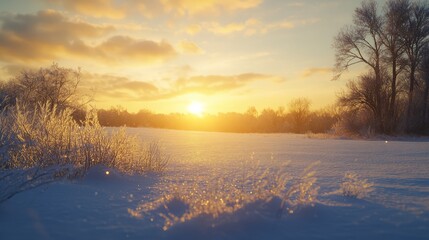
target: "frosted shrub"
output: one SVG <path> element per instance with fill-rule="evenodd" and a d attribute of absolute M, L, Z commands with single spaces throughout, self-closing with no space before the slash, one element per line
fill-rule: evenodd
<path fill-rule="evenodd" d="M 349 197 L 358 198 L 360 199 L 366 197 L 369 193 L 373 191 L 373 184 L 368 182 L 367 179 L 361 179 L 361 177 L 355 173 L 351 172 L 347 172 L 349 173 L 346 173 L 340 186 L 340 190 L 343 195 Z"/>
<path fill-rule="evenodd" d="M 257 166 L 252 166 L 247 168 L 245 172 L 235 169 L 229 172 L 214 172 L 211 178 L 207 179 L 207 175 L 201 176 L 196 176 L 190 181 L 183 181 L 160 186 L 160 189 L 162 197 L 153 201 L 141 204 L 135 209 L 128 209 L 129 215 L 139 218 L 144 217 L 152 219 L 159 217 L 163 218 L 164 224 L 163 229 L 167 230 L 171 227 L 177 224 L 193 220 L 202 216 L 208 216 L 213 220 L 224 216 L 228 216 L 247 207 L 267 204 L 275 199 L 279 199 L 281 203 L 277 207 L 273 214 L 279 217 L 285 212 L 292 214 L 295 209 L 305 205 L 310 205 L 316 202 L 318 187 L 314 186 L 316 179 L 311 168 L 306 169 L 303 174 L 295 179 L 289 173 L 285 171 L 285 166 L 267 169 Z"/>
<path fill-rule="evenodd" d="M 170 158 L 161 152 L 158 143 L 154 142 L 147 144 L 143 144 L 137 137 L 126 134 L 125 128 L 121 128 L 108 134 L 105 129 L 101 127 L 98 121 L 96 112 L 90 112 L 83 125 L 80 129 L 82 146 L 80 147 L 84 169 L 87 170 L 91 165 L 101 164 L 118 169 L 121 172 L 128 174 L 139 174 L 150 171 L 153 172 L 159 172 L 164 170 Z"/>
<path fill-rule="evenodd" d="M 315 162 L 304 169 L 300 176 L 290 187 L 282 197 L 281 195 L 282 201 L 278 214 L 280 216 L 286 209 L 289 213 L 293 213 L 294 209 L 292 209 L 301 206 L 312 205 L 316 202 L 319 189 L 319 187 L 315 185 L 317 178 L 315 177 L 316 171 L 313 170 L 315 166 L 319 164 L 319 162 Z M 286 206 L 293 206 L 291 208 Z"/>
<path fill-rule="evenodd" d="M 99 124 L 95 110 L 89 113 L 84 122 L 80 125 L 73 120 L 71 109 L 59 110 L 51 104 L 45 104 L 35 109 L 29 110 L 19 103 L 17 106 L 1 113 L 0 123 L 0 192 L 12 193 L 56 179 L 63 178 L 74 178 L 83 176 L 91 166 L 99 164 L 114 168 L 125 174 L 139 174 L 149 171 L 163 171 L 169 158 L 160 152 L 158 144 L 154 143 L 145 146 L 137 137 L 127 135 L 123 128 L 116 131 L 108 132 Z M 22 186 L 18 189 L 10 190 L 14 185 Z M 17 175 L 27 175 L 22 179 Z"/>

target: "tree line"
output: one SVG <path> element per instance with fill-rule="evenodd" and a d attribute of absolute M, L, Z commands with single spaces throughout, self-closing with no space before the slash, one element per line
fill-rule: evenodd
<path fill-rule="evenodd" d="M 336 51 L 336 60 L 335 69 L 338 77 L 352 66 L 357 65 L 365 66 L 366 71 L 355 79 L 348 82 L 346 88 L 339 96 L 338 103 L 343 109 L 340 123 L 346 130 L 363 134 L 427 133 L 429 129 L 428 103 L 429 83 L 429 7 L 427 2 L 421 1 L 397 0 L 389 0 L 380 8 L 375 0 L 362 2 L 360 7 L 355 10 L 353 17 L 353 23 L 344 27 L 335 38 L 333 45 Z"/>
<path fill-rule="evenodd" d="M 299 98 L 290 102 L 288 106 L 288 112 L 283 106 L 276 109 L 266 108 L 259 112 L 255 107 L 250 107 L 246 112 L 242 113 L 233 112 L 213 114 L 209 114 L 202 116 L 198 116 L 191 114 L 178 113 L 166 114 L 153 113 L 147 110 L 141 110 L 136 113 L 130 113 L 126 109 L 119 107 L 98 110 L 98 118 L 101 124 L 105 126 L 112 126 L 116 127 L 121 126 L 162 128 L 188 130 L 251 133 L 279 133 L 283 132 L 298 133 L 304 133 L 308 132 L 317 133 L 324 133 L 330 130 L 337 120 L 337 116 L 332 108 L 328 108 L 316 111 L 310 111 L 310 100 L 303 98 Z"/>

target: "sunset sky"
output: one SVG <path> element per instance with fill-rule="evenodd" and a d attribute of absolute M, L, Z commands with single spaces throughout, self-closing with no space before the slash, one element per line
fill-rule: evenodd
<path fill-rule="evenodd" d="M 157 113 L 186 112 L 192 102 L 201 103 L 207 113 L 235 111 L 242 112 L 254 105 L 258 110 L 268 107 L 275 108 L 287 105 L 293 98 L 306 97 L 312 101 L 312 107 L 316 109 L 334 103 L 336 95 L 345 84 L 351 73 L 336 81 L 331 81 L 334 62 L 333 38 L 344 25 L 351 23 L 354 9 L 360 5 L 360 0 L 204 0 L 132 0 L 126 1 L 104 0 L 1 0 L 0 5 L 0 79 L 6 80 L 23 68 L 33 68 L 46 67 L 55 62 L 64 67 L 82 69 L 82 87 L 95 93 L 93 105 L 100 108 L 107 108 L 111 106 L 122 106 L 133 112 L 145 108 Z"/>

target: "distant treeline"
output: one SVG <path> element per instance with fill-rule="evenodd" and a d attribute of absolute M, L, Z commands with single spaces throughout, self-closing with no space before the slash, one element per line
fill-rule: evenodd
<path fill-rule="evenodd" d="M 283 133 L 287 132 L 294 133 L 305 133 L 309 132 L 316 133 L 324 133 L 329 131 L 337 121 L 337 116 L 334 112 L 328 109 L 312 112 L 306 107 L 299 109 L 304 104 L 309 102 L 305 99 L 298 99 L 291 102 L 301 106 L 295 105 L 295 108 L 290 108 L 287 112 L 283 107 L 276 110 L 268 108 L 258 112 L 254 107 L 250 107 L 245 113 L 240 113 L 232 112 L 226 113 L 210 114 L 199 117 L 191 114 L 183 114 L 179 113 L 169 114 L 157 114 L 146 110 L 142 110 L 136 113 L 130 113 L 126 110 L 121 108 L 112 108 L 108 110 L 98 110 L 98 116 L 100 125 L 116 127 L 120 126 L 160 128 L 188 130 L 209 131 L 234 132 L 245 133 L 255 132 L 260 133 Z"/>

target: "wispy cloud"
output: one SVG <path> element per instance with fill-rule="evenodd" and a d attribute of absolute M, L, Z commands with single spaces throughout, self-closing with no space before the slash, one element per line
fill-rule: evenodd
<path fill-rule="evenodd" d="M 85 0 L 44 0 L 47 2 L 53 4 L 59 5 L 63 7 L 67 10 L 86 15 L 94 17 L 104 17 L 116 19 L 123 18 L 126 14 L 124 6 L 119 6 L 112 0 L 89 0 L 91 1 Z"/>
<path fill-rule="evenodd" d="M 301 73 L 301 77 L 306 78 L 310 77 L 314 75 L 325 74 L 330 74 L 334 71 L 333 70 L 332 68 L 325 67 L 323 68 L 310 68 L 305 70 Z"/>
<path fill-rule="evenodd" d="M 243 22 L 234 22 L 223 24 L 216 22 L 205 22 L 198 24 L 193 24 L 186 27 L 185 32 L 191 35 L 194 35 L 201 32 L 205 30 L 214 34 L 219 35 L 227 35 L 237 33 L 242 33 L 249 36 L 259 34 L 265 34 L 272 31 L 281 30 L 286 30 L 293 29 L 297 27 L 316 23 L 320 20 L 316 19 L 303 19 L 295 20 L 285 19 L 281 21 L 271 22 L 265 22 L 255 18 L 251 18 Z"/>
<path fill-rule="evenodd" d="M 110 38 L 102 43 L 93 47 L 89 50 L 100 52 L 99 56 L 108 63 L 113 63 L 118 64 L 125 61 L 130 64 L 133 63 L 144 63 L 161 62 L 169 59 L 173 57 L 177 54 L 175 50 L 172 45 L 165 41 L 157 42 L 149 40 L 139 39 L 135 39 L 131 37 L 125 36 L 115 36 Z M 85 51 L 84 54 L 88 54 Z"/>
<path fill-rule="evenodd" d="M 256 81 L 265 81 L 278 82 L 281 78 L 277 76 L 254 73 L 247 73 L 236 75 L 203 75 L 180 78 L 172 82 L 169 88 L 165 88 L 161 89 L 154 84 L 148 81 L 138 81 L 123 77 L 115 76 L 104 74 L 98 74 L 86 73 L 83 77 L 83 88 L 87 89 L 95 89 L 96 94 L 96 98 L 106 99 L 107 98 L 119 101 L 154 101 L 164 99 L 169 99 L 192 93 L 211 95 L 234 90 L 240 89 Z"/>
<path fill-rule="evenodd" d="M 204 50 L 199 47 L 198 45 L 193 42 L 186 40 L 184 40 L 180 42 L 178 47 L 181 51 L 182 53 L 189 54 L 200 54 L 204 53 Z"/>
<path fill-rule="evenodd" d="M 195 76 L 188 78 L 182 78 L 177 80 L 175 86 L 176 90 L 180 92 L 198 92 L 208 94 L 216 93 L 220 91 L 226 91 L 235 89 L 243 87 L 248 84 L 252 82 L 259 81 L 276 81 L 280 78 L 276 76 L 254 73 L 244 73 L 244 74 L 224 76 L 222 75 L 217 75 Z"/>
<path fill-rule="evenodd" d="M 212 22 L 205 25 L 208 25 L 207 30 L 215 34 L 224 35 L 231 34 L 237 32 L 245 32 L 252 31 L 251 29 L 259 25 L 259 21 L 255 19 L 250 19 L 242 23 L 231 23 L 223 25 L 217 22 Z"/>
<path fill-rule="evenodd" d="M 214 14 L 215 15 L 223 13 L 226 11 L 232 12 L 234 11 L 248 9 L 256 7 L 263 1 L 261 0 L 230 0 L 226 1 L 210 0 L 201 0 L 197 1 L 193 0 L 161 0 L 164 6 L 165 11 L 174 13 L 180 15 L 191 15 L 189 16 Z"/>
<path fill-rule="evenodd" d="M 188 26 L 187 26 L 185 30 L 185 32 L 189 34 L 190 35 L 194 35 L 198 33 L 202 30 L 202 26 L 199 24 L 192 24 Z"/>
<path fill-rule="evenodd" d="M 257 7 L 263 0 L 231 0 L 227 1 L 207 0 L 132 0 L 120 2 L 121 1 L 107 0 L 44 0 L 48 3 L 63 7 L 66 10 L 93 17 L 101 17 L 117 19 L 122 18 L 132 13 L 138 13 L 150 18 L 163 14 L 172 14 L 178 16 L 199 16 L 216 15 L 226 12 L 232 12 Z"/>
<path fill-rule="evenodd" d="M 158 97 L 160 90 L 153 84 L 148 82 L 132 80 L 125 77 L 106 74 L 97 74 L 86 72 L 82 74 L 81 88 L 86 92 L 94 92 L 96 100 L 103 99 L 114 99 L 118 101 L 130 101 L 143 98 L 146 99 L 155 99 Z"/>

